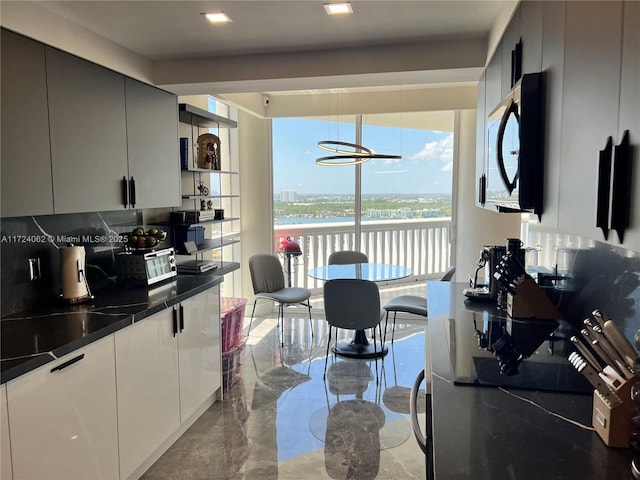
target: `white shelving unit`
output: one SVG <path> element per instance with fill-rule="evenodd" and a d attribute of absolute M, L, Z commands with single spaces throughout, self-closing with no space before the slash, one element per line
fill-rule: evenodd
<path fill-rule="evenodd" d="M 240 241 L 239 194 L 239 173 L 230 169 L 230 145 L 221 138 L 221 152 L 217 163 L 222 166 L 220 170 L 197 168 L 197 139 L 201 134 L 212 133 L 222 138 L 223 130 L 237 127 L 237 122 L 182 102 L 179 106 L 180 138 L 188 138 L 188 148 L 186 165 L 182 161 L 182 206 L 180 210 L 190 212 L 203 210 L 201 203 L 205 203 L 205 209 L 223 210 L 225 216 L 221 219 L 202 219 L 195 221 L 171 225 L 175 239 L 184 236 L 184 232 L 190 229 L 204 228 L 204 242 L 197 245 L 197 250 L 187 253 L 182 241 L 174 241 L 178 256 L 178 268 L 192 265 L 197 269 L 192 273 L 199 274 L 198 268 L 208 264 L 215 264 L 216 268 L 201 273 L 208 274 L 224 275 L 239 268 L 239 247 Z M 209 191 L 204 195 L 198 188 L 199 184 L 205 186 Z"/>

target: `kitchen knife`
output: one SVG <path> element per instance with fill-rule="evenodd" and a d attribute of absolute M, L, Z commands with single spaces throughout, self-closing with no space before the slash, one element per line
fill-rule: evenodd
<path fill-rule="evenodd" d="M 586 361 L 588 365 L 592 367 L 594 371 L 598 371 L 600 370 L 598 366 L 597 365 L 593 365 L 578 353 L 578 352 L 575 351 L 570 354 L 568 358 L 571 364 L 575 366 L 573 362 L 580 361 Z M 578 360 L 575 359 L 578 358 Z"/>
<path fill-rule="evenodd" d="M 598 344 L 594 345 L 593 342 L 594 339 L 588 330 L 585 328 L 580 331 L 586 344 L 591 347 L 591 348 L 595 354 L 596 358 L 601 360 L 600 364 L 612 364 L 613 362 L 606 353 L 602 350 Z"/>
<path fill-rule="evenodd" d="M 572 336 L 570 340 L 575 346 L 578 351 L 589 363 L 597 371 L 601 371 L 603 366 L 600 362 L 591 352 L 587 346 L 583 344 L 577 336 Z"/>
<path fill-rule="evenodd" d="M 606 320 L 605 320 L 603 315 L 601 311 L 597 309 L 592 312 L 592 314 L 598 325 L 602 328 L 604 328 L 604 324 Z"/>
<path fill-rule="evenodd" d="M 609 340 L 611 344 L 621 355 L 629 367 L 633 368 L 634 362 L 638 358 L 638 354 L 630 343 L 612 320 L 606 320 L 604 327 L 604 331 L 605 337 Z"/>
<path fill-rule="evenodd" d="M 595 370 L 578 354 L 573 356 L 572 363 L 578 372 L 584 375 L 594 388 L 602 397 L 605 402 L 611 407 L 614 407 L 622 403 L 619 397 L 615 394 L 613 392 L 599 376 Z"/>
<path fill-rule="evenodd" d="M 601 329 L 599 325 L 594 325 L 593 328 L 594 335 L 600 344 L 600 346 L 614 361 L 619 370 L 628 380 L 634 376 L 633 369 L 628 366 L 624 358 L 616 351 L 604 334 L 603 330 Z"/>

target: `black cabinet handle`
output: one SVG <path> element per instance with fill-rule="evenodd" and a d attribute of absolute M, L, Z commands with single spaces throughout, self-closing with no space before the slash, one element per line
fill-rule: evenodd
<path fill-rule="evenodd" d="M 177 335 L 178 331 L 178 312 L 176 308 L 174 306 L 173 308 L 173 335 L 174 337 Z"/>
<path fill-rule="evenodd" d="M 122 190 L 122 200 L 125 208 L 127 208 L 129 203 L 129 189 L 128 182 L 126 177 L 123 177 L 121 184 Z"/>
<path fill-rule="evenodd" d="M 596 222 L 596 227 L 602 229 L 605 240 L 608 240 L 609 224 L 609 212 L 610 190 L 611 174 L 612 152 L 612 138 L 608 137 L 605 148 L 599 152 L 598 179 L 597 201 Z"/>
<path fill-rule="evenodd" d="M 85 358 L 85 354 L 81 354 L 55 367 L 50 370 L 51 373 L 62 370 L 67 367 L 80 361 Z"/>
<path fill-rule="evenodd" d="M 130 202 L 132 207 L 135 207 L 136 203 L 136 192 L 135 179 L 131 176 L 130 183 Z"/>
<path fill-rule="evenodd" d="M 185 326 L 184 321 L 184 308 L 182 304 L 181 304 L 179 308 L 180 310 L 180 332 L 184 331 Z"/>
<path fill-rule="evenodd" d="M 615 146 L 615 153 L 613 165 L 611 228 L 617 232 L 621 244 L 624 240 L 624 231 L 629 226 L 630 220 L 631 191 L 632 187 L 632 175 L 631 146 L 629 140 L 629 130 L 624 132 L 621 143 Z"/>

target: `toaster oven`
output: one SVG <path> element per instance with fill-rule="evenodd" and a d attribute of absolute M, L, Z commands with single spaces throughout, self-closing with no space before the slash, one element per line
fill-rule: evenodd
<path fill-rule="evenodd" d="M 127 283 L 132 283 L 144 285 L 151 285 L 171 278 L 177 276 L 177 268 L 175 258 L 175 252 L 174 248 L 167 248 L 148 252 L 139 252 L 133 251 L 123 252 L 118 254 L 118 268 L 120 281 Z"/>

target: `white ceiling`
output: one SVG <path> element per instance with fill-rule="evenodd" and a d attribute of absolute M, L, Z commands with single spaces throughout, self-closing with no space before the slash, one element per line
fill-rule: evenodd
<path fill-rule="evenodd" d="M 268 115 L 262 106 L 263 95 L 290 95 L 292 105 L 298 101 L 301 94 L 326 95 L 338 88 L 343 92 L 385 92 L 430 85 L 469 85 L 477 80 L 498 30 L 504 27 L 518 0 L 352 0 L 354 14 L 343 16 L 327 16 L 321 0 L 301 0 L 167 1 L 161 0 L 29 1 L 0 0 L 2 25 L 145 81 L 150 81 L 180 95 L 209 93 L 228 100 L 240 107 L 260 115 Z M 234 21 L 223 25 L 212 25 L 201 13 L 224 10 Z M 128 70 L 129 65 L 140 66 L 142 74 Z"/>
<path fill-rule="evenodd" d="M 353 15 L 327 16 L 321 0 L 275 1 L 271 0 L 251 1 L 237 0 L 232 1 L 50 1 L 38 2 L 44 7 L 134 52 L 153 60 L 282 52 L 323 50 L 337 48 L 383 45 L 422 41 L 432 41 L 436 38 L 487 37 L 500 11 L 503 0 L 452 0 L 446 1 L 424 0 L 401 1 L 397 0 L 353 0 Z M 222 10 L 232 18 L 232 24 L 212 25 L 200 13 Z"/>

